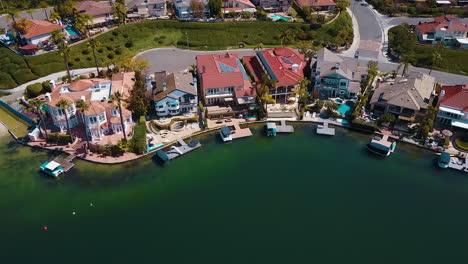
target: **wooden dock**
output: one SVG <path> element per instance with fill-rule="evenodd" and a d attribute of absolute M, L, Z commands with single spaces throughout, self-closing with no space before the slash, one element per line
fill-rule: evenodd
<path fill-rule="evenodd" d="M 324 135 L 328 135 L 332 136 L 335 135 L 335 129 L 329 127 L 329 122 L 324 122 L 323 125 L 318 125 L 317 128 L 316 133 L 319 134 Z"/>
<path fill-rule="evenodd" d="M 65 172 L 69 171 L 70 169 L 74 167 L 75 164 L 71 161 L 77 156 L 73 155 L 69 154 L 70 155 L 63 154 L 52 160 L 60 164 L 64 171 Z"/>
<path fill-rule="evenodd" d="M 174 159 L 191 151 L 200 147 L 201 147 L 201 145 L 199 141 L 196 141 L 196 144 L 192 146 L 190 146 L 185 142 L 181 139 L 179 139 L 178 142 L 181 145 L 179 146 L 172 146 L 170 150 L 166 152 L 167 156 L 169 159 L 170 160 Z"/>
<path fill-rule="evenodd" d="M 252 136 L 252 133 L 250 129 L 248 128 L 241 128 L 238 124 L 234 124 L 234 129 L 232 132 L 231 136 L 233 140 L 235 139 L 247 137 Z"/>
<path fill-rule="evenodd" d="M 277 129 L 277 133 L 293 133 L 294 131 L 294 127 L 291 125 L 286 125 L 286 121 L 284 120 L 283 119 L 280 123 L 280 125 L 275 129 Z"/>
<path fill-rule="evenodd" d="M 449 168 L 459 170 L 468 173 L 468 158 L 466 157 L 463 158 L 451 157 L 450 162 L 448 166 Z"/>

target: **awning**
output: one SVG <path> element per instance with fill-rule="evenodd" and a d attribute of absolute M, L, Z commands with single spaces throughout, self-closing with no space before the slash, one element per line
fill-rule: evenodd
<path fill-rule="evenodd" d="M 414 115 L 413 117 L 407 117 L 399 115 L 401 116 L 397 117 L 401 120 L 408 121 L 414 121 L 415 119 Z"/>
<path fill-rule="evenodd" d="M 54 161 L 50 161 L 45 167 L 47 169 L 52 171 L 56 169 L 56 168 L 60 166 L 60 164 L 59 163 Z"/>
<path fill-rule="evenodd" d="M 442 111 L 451 113 L 459 115 L 462 115 L 463 117 L 464 113 L 465 112 L 456 109 L 444 107 L 445 106 L 440 106 L 439 111 Z"/>
<path fill-rule="evenodd" d="M 223 99 L 225 100 L 223 101 L 228 102 L 233 101 L 233 98 L 231 97 L 227 97 Z"/>
<path fill-rule="evenodd" d="M 33 50 L 37 49 L 37 46 L 33 44 L 30 44 L 20 47 L 21 50 Z"/>
<path fill-rule="evenodd" d="M 465 128 L 463 129 L 468 129 L 468 123 L 466 123 L 459 121 L 452 120 L 451 125 L 456 127 Z"/>

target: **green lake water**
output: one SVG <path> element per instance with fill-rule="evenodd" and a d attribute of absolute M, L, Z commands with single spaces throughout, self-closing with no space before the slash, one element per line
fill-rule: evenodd
<path fill-rule="evenodd" d="M 455 171 L 437 169 L 433 164 L 434 154 L 400 144 L 393 155 L 385 159 L 374 157 L 363 149 L 371 136 L 338 129 L 336 137 L 323 137 L 315 135 L 313 126 L 296 126 L 296 133 L 269 138 L 256 133 L 253 137 L 222 145 L 215 134 L 202 138 L 203 147 L 172 162 L 167 167 L 161 167 L 148 158 L 122 165 L 106 166 L 77 161 L 76 167 L 58 181 L 38 173 L 38 165 L 53 157 L 52 153 L 20 146 L 5 138 L 0 139 L 0 263 L 288 263 L 466 263 L 468 259 L 468 176 Z M 41 230 L 46 225 L 49 231 Z"/>

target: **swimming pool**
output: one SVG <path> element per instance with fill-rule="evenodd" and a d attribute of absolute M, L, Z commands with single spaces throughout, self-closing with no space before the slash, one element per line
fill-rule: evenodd
<path fill-rule="evenodd" d="M 274 21 L 280 20 L 289 21 L 292 19 L 290 17 L 286 17 L 278 14 L 272 14 L 268 16 L 270 18 Z"/>
<path fill-rule="evenodd" d="M 67 32 L 70 36 L 75 35 L 81 36 L 80 35 L 79 31 L 74 27 L 72 26 L 68 26 L 65 28 Z"/>
<path fill-rule="evenodd" d="M 346 102 L 340 105 L 337 111 L 341 115 L 346 116 L 351 114 L 353 109 L 354 109 L 354 102 L 352 101 L 346 101 Z"/>
<path fill-rule="evenodd" d="M 338 104 L 342 104 L 343 102 L 343 100 L 341 99 L 335 99 L 334 101 Z"/>

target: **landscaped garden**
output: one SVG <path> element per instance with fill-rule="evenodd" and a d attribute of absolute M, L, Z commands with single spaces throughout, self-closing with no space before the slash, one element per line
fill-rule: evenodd
<path fill-rule="evenodd" d="M 409 0 L 366 0 L 366 2 L 370 4 L 380 12 L 390 15 L 401 14 L 405 14 L 411 16 L 424 16 L 429 17 L 438 16 L 442 16 L 450 14 L 457 15 L 463 17 L 468 17 L 468 9 L 464 8 L 443 7 L 437 6 L 436 0 L 419 1 Z"/>
<path fill-rule="evenodd" d="M 389 30 L 389 49 L 395 53 L 402 57 L 402 61 L 406 61 L 417 67 L 421 67 L 453 73 L 455 74 L 468 75 L 468 51 L 444 48 L 439 47 L 427 44 L 418 44 L 416 35 L 412 31 L 411 25 L 403 24 L 398 26 L 394 27 Z M 435 57 L 438 58 L 436 61 Z"/>
<path fill-rule="evenodd" d="M 283 45 L 293 46 L 302 41 L 313 41 L 315 46 L 319 48 L 324 45 L 336 45 L 341 46 L 352 41 L 353 37 L 352 21 L 350 17 L 345 11 L 332 23 L 323 26 L 318 25 L 295 23 L 265 22 L 232 22 L 216 23 L 182 22 L 171 20 L 157 20 L 125 25 L 96 37 L 100 44 L 96 51 L 98 62 L 103 67 L 114 64 L 125 56 L 134 55 L 139 52 L 153 48 L 173 46 L 201 50 L 219 50 L 228 48 L 238 48 L 240 43 L 249 48 L 253 48 L 259 43 L 263 43 L 264 47 L 274 47 Z M 57 52 L 52 52 L 41 55 L 29 57 L 22 57 L 3 47 L 0 50 L 0 89 L 8 89 L 40 77 L 65 70 L 65 66 L 62 56 Z M 87 41 L 70 47 L 69 66 L 73 69 L 93 67 L 94 63 L 92 51 L 88 46 Z"/>

